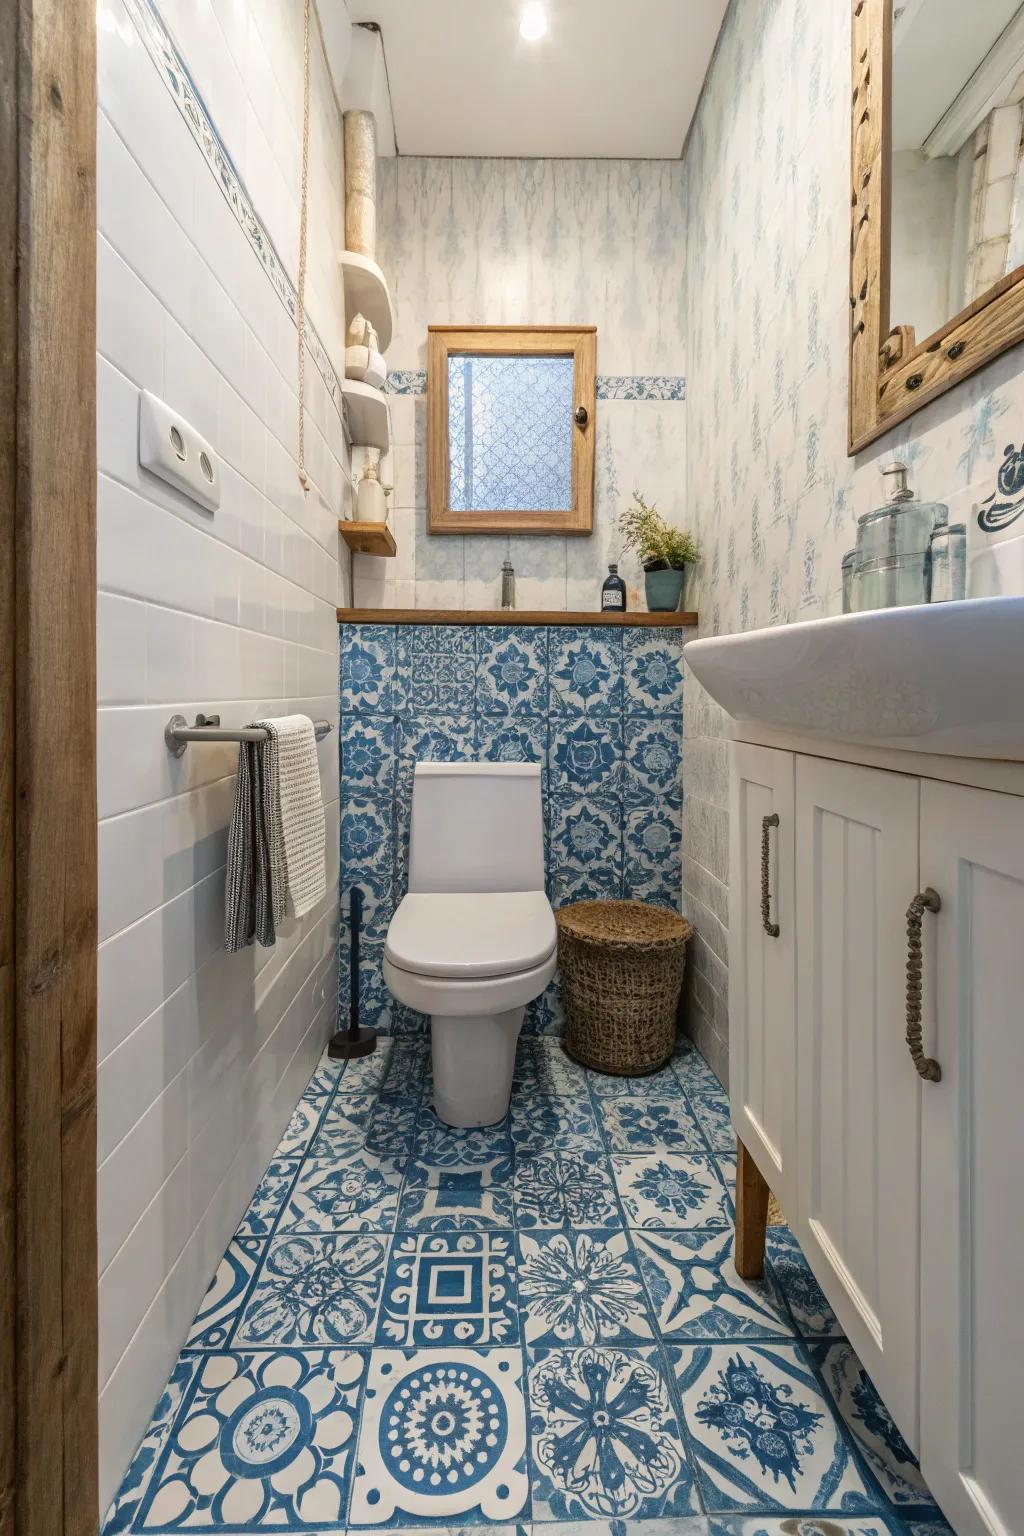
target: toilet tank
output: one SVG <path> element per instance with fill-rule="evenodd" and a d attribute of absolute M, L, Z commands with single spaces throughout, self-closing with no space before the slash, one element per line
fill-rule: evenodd
<path fill-rule="evenodd" d="M 409 885 L 410 892 L 498 892 L 544 890 L 544 861 L 540 763 L 418 762 L 415 767 L 410 838 Z"/>

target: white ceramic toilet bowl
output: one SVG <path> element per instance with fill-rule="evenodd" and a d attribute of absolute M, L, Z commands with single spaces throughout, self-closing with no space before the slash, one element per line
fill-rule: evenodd
<path fill-rule="evenodd" d="M 555 972 L 557 932 L 552 911 L 543 891 L 408 894 L 389 925 L 383 968 L 385 982 L 396 1000 L 431 1016 L 434 1106 L 439 1117 L 451 1126 L 468 1127 L 493 1124 L 506 1114 L 511 1093 L 516 1044 L 526 1004 L 541 994 Z"/>

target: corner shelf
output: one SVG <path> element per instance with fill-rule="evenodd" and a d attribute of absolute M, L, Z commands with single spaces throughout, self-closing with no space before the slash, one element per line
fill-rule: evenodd
<path fill-rule="evenodd" d="M 397 546 L 391 530 L 386 523 L 381 523 L 350 520 L 339 520 L 339 530 L 348 547 L 356 552 L 387 558 L 395 557 L 397 553 Z"/>
<path fill-rule="evenodd" d="M 391 443 L 389 402 L 382 391 L 356 380 L 346 378 L 341 381 L 341 389 L 351 442 L 356 446 L 369 446 L 388 453 Z"/>
<path fill-rule="evenodd" d="M 386 280 L 381 269 L 372 259 L 351 251 L 344 250 L 338 255 L 344 278 L 346 331 L 355 315 L 361 313 L 377 331 L 379 349 L 384 353 L 391 343 L 394 326 L 394 313 Z"/>

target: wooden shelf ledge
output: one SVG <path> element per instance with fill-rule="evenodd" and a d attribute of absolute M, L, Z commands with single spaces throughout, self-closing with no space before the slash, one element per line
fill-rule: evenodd
<path fill-rule="evenodd" d="M 397 546 L 390 528 L 386 523 L 348 520 L 339 520 L 339 530 L 346 544 L 355 552 L 386 558 L 396 557 Z M 338 610 L 339 615 L 347 610 Z"/>
<path fill-rule="evenodd" d="M 651 613 L 639 611 L 613 614 L 599 611 L 387 609 L 354 608 L 337 608 L 338 622 L 353 624 L 484 625 L 590 626 L 670 628 L 694 627 L 699 622 L 696 612 Z M 345 523 L 342 528 L 376 527 L 380 525 Z"/>

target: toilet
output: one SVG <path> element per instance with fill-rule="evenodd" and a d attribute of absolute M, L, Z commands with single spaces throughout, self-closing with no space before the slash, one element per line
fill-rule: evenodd
<path fill-rule="evenodd" d="M 431 1015 L 434 1107 L 440 1119 L 453 1127 L 480 1127 L 500 1121 L 508 1111 L 517 1041 L 526 1005 L 544 991 L 556 967 L 556 924 L 544 890 L 544 860 L 540 765 L 535 763 L 418 762 L 415 767 L 410 838 L 408 891 L 389 924 L 383 963 L 384 980 L 396 1001 Z"/>

